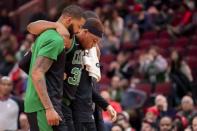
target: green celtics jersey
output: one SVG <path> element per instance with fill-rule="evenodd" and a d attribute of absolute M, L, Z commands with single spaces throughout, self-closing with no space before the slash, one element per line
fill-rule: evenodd
<path fill-rule="evenodd" d="M 25 107 L 25 112 L 29 113 L 34 112 L 41 110 L 45 109 L 44 108 L 39 98 L 36 90 L 35 89 L 32 79 L 32 68 L 35 64 L 36 60 L 39 56 L 43 56 L 48 58 L 54 61 L 52 65 L 45 75 L 46 83 L 48 94 L 54 107 L 57 111 L 61 110 L 61 103 L 63 92 L 62 94 L 63 88 L 63 81 L 62 83 L 64 69 L 65 63 L 64 65 L 65 54 L 64 45 L 64 41 L 62 37 L 54 30 L 47 30 L 38 36 L 32 49 L 32 54 L 28 79 L 28 83 L 26 91 L 24 103 Z"/>

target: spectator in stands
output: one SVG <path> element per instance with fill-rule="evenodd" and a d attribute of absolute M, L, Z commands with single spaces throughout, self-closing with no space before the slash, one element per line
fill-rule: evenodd
<path fill-rule="evenodd" d="M 193 78 L 190 67 L 188 65 L 185 60 L 184 60 L 182 55 L 175 50 L 174 49 L 171 53 L 171 61 L 170 70 L 173 75 L 174 72 L 174 74 L 178 73 L 182 73 L 183 76 L 184 75 L 191 83 L 193 80 Z M 181 75 L 182 74 L 177 74 L 177 75 Z"/>
<path fill-rule="evenodd" d="M 155 126 L 154 128 L 155 125 L 151 122 L 145 119 L 142 121 L 142 123 L 141 130 L 139 131 L 156 131 Z"/>
<path fill-rule="evenodd" d="M 197 116 L 195 116 L 192 121 L 192 131 L 197 131 Z"/>
<path fill-rule="evenodd" d="M 181 126 L 182 128 L 186 128 L 188 124 L 189 123 L 191 122 L 193 117 L 197 114 L 197 112 L 194 107 L 194 103 L 191 97 L 189 96 L 185 96 L 182 98 L 181 105 L 182 109 L 177 113 L 177 119 L 178 117 L 177 122 L 179 124 L 179 128 Z M 184 123 L 183 121 L 184 119 Z"/>
<path fill-rule="evenodd" d="M 7 52 L 3 55 L 4 57 L 4 58 L 0 63 L 0 77 L 1 75 L 4 76 L 6 75 L 7 77 L 14 66 L 16 61 L 13 53 L 11 52 Z"/>
<path fill-rule="evenodd" d="M 106 43 L 102 46 L 101 51 L 102 52 L 104 53 L 102 54 L 106 54 L 110 53 L 114 54 L 118 52 L 120 48 L 120 39 L 115 36 L 112 35 L 110 30 L 107 28 L 105 28 L 105 35 L 104 35 L 102 40 L 103 42 L 101 43 Z"/>
<path fill-rule="evenodd" d="M 175 112 L 170 109 L 168 105 L 168 102 L 166 97 L 162 95 L 157 95 L 155 99 L 155 105 L 159 112 L 159 116 L 160 118 L 167 115 L 167 116 L 171 116 L 174 117 L 175 116 Z"/>
<path fill-rule="evenodd" d="M 193 79 L 190 67 L 188 65 L 184 60 L 181 54 L 180 54 L 175 50 L 173 50 L 171 54 L 171 63 L 169 68 L 170 76 L 171 81 L 175 84 L 175 89 L 179 99 L 181 98 L 189 92 L 191 91 L 191 86 L 190 82 L 194 81 L 193 80 Z"/>
<path fill-rule="evenodd" d="M 27 33 L 25 36 L 25 39 L 23 40 L 27 41 L 32 44 L 34 41 L 34 37 L 31 33 Z"/>
<path fill-rule="evenodd" d="M 122 79 L 128 79 L 128 81 L 131 77 L 133 73 L 133 68 L 131 62 L 129 61 L 130 53 L 130 52 L 125 50 L 125 51 L 123 50 L 119 52 L 117 56 L 116 61 L 113 61 L 110 65 L 108 73 L 108 76 L 111 77 L 115 75 L 117 75 Z"/>
<path fill-rule="evenodd" d="M 177 25 L 173 26 L 168 26 L 168 31 L 171 36 L 172 34 L 172 37 L 176 37 L 178 35 L 187 35 L 188 32 L 192 30 L 193 26 L 192 24 L 193 24 L 192 22 L 194 10 L 195 10 L 195 1 L 183 1 L 183 4 L 182 5 L 184 9 L 184 12 L 182 17 L 180 21 Z"/>
<path fill-rule="evenodd" d="M 12 34 L 12 30 L 11 26 L 5 25 L 4 24 L 1 28 L 0 43 L 0 50 L 6 53 L 7 52 L 9 51 L 10 52 L 14 53 L 18 47 L 18 45 L 16 37 Z"/>
<path fill-rule="evenodd" d="M 150 122 L 155 125 L 157 124 L 157 119 L 159 115 L 159 113 L 157 109 L 155 108 L 149 108 L 146 113 L 144 118 Z"/>
<path fill-rule="evenodd" d="M 139 27 L 141 33 L 143 33 L 147 31 L 154 30 L 154 29 L 159 30 L 157 29 L 156 20 L 159 13 L 157 9 L 155 8 L 157 7 L 151 6 L 151 7 L 146 10 L 147 11 L 140 12 L 138 19 L 138 23 Z"/>
<path fill-rule="evenodd" d="M 104 24 L 105 24 L 105 28 L 109 29 L 111 31 L 112 35 L 113 35 L 119 38 L 122 36 L 124 25 L 124 21 L 122 17 L 118 14 L 117 10 L 111 10 L 110 15 L 110 17 L 106 20 Z"/>
<path fill-rule="evenodd" d="M 0 130 L 17 130 L 18 128 L 18 116 L 19 118 L 21 108 L 18 102 L 15 98 L 11 97 L 11 93 L 13 89 L 13 85 L 12 80 L 8 77 L 2 77 L 0 80 Z"/>
<path fill-rule="evenodd" d="M 120 102 L 123 91 L 123 87 L 122 89 L 120 82 L 121 81 L 119 76 L 116 75 L 112 77 L 111 81 L 111 85 L 109 91 L 110 89 L 110 95 L 112 100 L 119 101 Z"/>
<path fill-rule="evenodd" d="M 29 51 L 29 50 L 31 46 L 31 44 L 27 41 L 23 41 L 21 46 L 19 50 L 16 54 L 16 59 L 19 61 L 23 58 L 26 52 Z"/>
<path fill-rule="evenodd" d="M 130 21 L 134 24 L 137 24 L 138 26 L 137 22 L 138 24 L 138 20 L 140 13 L 144 11 L 143 9 L 143 5 L 141 4 L 137 4 L 137 3 L 132 7 L 134 8 L 129 8 L 128 10 L 128 14 L 126 15 L 125 20 L 125 21 L 127 25 Z"/>
<path fill-rule="evenodd" d="M 154 25 L 154 30 L 159 31 L 161 31 L 165 29 L 167 25 L 168 23 L 169 25 L 169 20 L 170 16 L 168 14 L 168 9 L 169 11 L 168 6 L 167 8 L 164 4 L 159 11 L 158 9 L 158 12 L 153 14 L 154 21 L 153 19 Z"/>
<path fill-rule="evenodd" d="M 1 7 L 0 14 L 0 28 L 4 25 L 14 26 L 13 25 L 13 24 L 10 19 L 8 10 L 4 7 Z"/>
<path fill-rule="evenodd" d="M 127 112 L 123 111 L 123 112 L 118 114 L 117 117 L 117 119 L 115 123 L 121 125 L 124 129 L 124 131 L 135 131 L 131 126 L 129 122 L 129 114 Z"/>
<path fill-rule="evenodd" d="M 33 35 L 28 33 L 28 35 L 27 33 L 24 40 L 23 40 L 21 45 L 19 49 L 16 54 L 16 59 L 19 61 L 22 59 L 26 52 L 30 50 L 31 48 L 32 43 L 33 45 L 34 40 L 34 36 Z"/>
<path fill-rule="evenodd" d="M 119 50 L 120 46 L 120 38 L 122 35 L 124 27 L 124 21 L 122 17 L 120 16 L 119 15 L 117 11 L 116 10 L 112 10 L 110 7 L 106 6 L 105 5 L 106 9 L 106 10 L 105 9 L 105 8 L 102 10 L 107 12 L 105 12 L 106 14 L 105 19 L 106 17 L 106 19 L 104 23 L 105 27 L 105 31 L 106 37 L 105 42 L 106 44 L 105 43 L 105 48 L 107 48 L 113 52 L 117 52 Z"/>
<path fill-rule="evenodd" d="M 161 118 L 159 124 L 159 131 L 171 131 L 172 129 L 173 123 L 172 125 L 173 122 L 171 118 L 172 117 L 165 116 Z"/>
<path fill-rule="evenodd" d="M 150 112 L 151 114 L 152 112 L 152 120 L 153 122 L 158 123 L 161 118 L 165 116 L 168 116 L 175 117 L 176 113 L 174 109 L 169 108 L 167 100 L 165 96 L 161 95 L 157 95 L 155 99 L 155 106 L 153 106 L 147 109 L 147 113 L 149 113 L 149 116 L 151 119 L 150 115 L 151 116 Z"/>
<path fill-rule="evenodd" d="M 124 28 L 122 42 L 125 43 L 130 43 L 132 45 L 136 45 L 140 37 L 139 28 L 138 30 L 138 25 L 133 23 L 130 21 L 128 23 L 127 21 L 127 26 Z"/>
<path fill-rule="evenodd" d="M 120 125 L 116 124 L 115 123 L 112 127 L 111 131 L 124 131 L 124 128 Z"/>
<path fill-rule="evenodd" d="M 7 76 L 13 67 L 16 61 L 15 62 L 14 54 L 16 50 L 18 45 L 17 42 L 16 38 L 12 33 L 12 29 L 11 27 L 7 25 L 3 25 L 1 28 L 0 43 L 0 51 L 2 55 L 2 58 L 0 62 L 0 75 Z"/>
<path fill-rule="evenodd" d="M 197 115 L 195 115 L 192 120 L 191 123 L 185 131 L 197 131 Z"/>
<path fill-rule="evenodd" d="M 151 47 L 146 55 L 141 58 L 140 59 L 140 71 L 145 74 L 145 78 L 150 82 L 153 83 L 160 82 L 164 82 L 166 79 L 165 74 L 167 70 L 168 64 L 165 58 L 161 55 L 160 55 L 158 50 L 160 50 L 156 47 Z"/>

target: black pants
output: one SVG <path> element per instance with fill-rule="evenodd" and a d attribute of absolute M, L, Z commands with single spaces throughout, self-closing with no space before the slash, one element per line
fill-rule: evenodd
<path fill-rule="evenodd" d="M 65 121 L 66 124 L 68 128 L 68 131 L 75 131 L 73 119 L 72 115 L 72 111 L 71 107 L 66 105 L 62 105 L 62 111 Z"/>
<path fill-rule="evenodd" d="M 76 122 L 74 123 L 75 127 L 75 130 L 78 131 L 97 131 L 96 128 L 95 122 Z"/>
<path fill-rule="evenodd" d="M 48 125 L 46 120 L 45 111 L 44 110 L 40 111 L 31 113 L 27 113 L 28 120 L 30 127 L 30 131 L 47 131 L 51 130 L 56 131 L 70 131 L 67 128 L 67 127 L 64 120 L 60 122 L 61 123 L 57 126 L 50 126 Z"/>
<path fill-rule="evenodd" d="M 104 131 L 105 127 L 102 115 L 102 109 L 98 106 L 96 105 L 94 113 L 95 122 L 97 131 Z"/>

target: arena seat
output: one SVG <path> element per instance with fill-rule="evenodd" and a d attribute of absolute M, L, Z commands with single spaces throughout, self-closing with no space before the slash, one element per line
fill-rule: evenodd
<path fill-rule="evenodd" d="M 102 55 L 101 59 L 99 60 L 103 63 L 107 63 L 108 64 L 112 62 L 114 59 L 115 61 L 116 56 L 112 54 L 107 54 L 109 55 Z"/>
<path fill-rule="evenodd" d="M 148 97 L 151 95 L 151 84 L 147 83 L 140 83 L 136 85 L 136 89 L 139 90 L 140 90 L 146 93 Z"/>
<path fill-rule="evenodd" d="M 161 38 L 156 41 L 156 45 L 161 48 L 164 48 L 165 49 L 170 47 L 171 45 L 170 40 L 166 38 Z"/>
<path fill-rule="evenodd" d="M 169 33 L 167 31 L 163 31 L 159 33 L 159 38 L 162 38 L 169 39 L 170 37 Z"/>
<path fill-rule="evenodd" d="M 148 31 L 150 32 L 146 32 L 142 35 L 141 39 L 148 40 L 149 39 L 150 40 L 151 39 L 152 40 L 156 38 L 157 36 L 157 32 L 153 31 Z"/>
<path fill-rule="evenodd" d="M 105 75 L 102 75 L 101 78 L 100 82 L 98 83 L 102 84 L 109 85 L 111 80 Z"/>
<path fill-rule="evenodd" d="M 139 43 L 140 50 L 141 49 L 146 49 L 150 47 L 153 43 L 153 41 L 147 40 L 141 40 Z"/>
<path fill-rule="evenodd" d="M 197 36 L 196 36 L 192 38 L 191 43 L 192 46 L 197 46 Z"/>
<path fill-rule="evenodd" d="M 197 55 L 197 46 L 189 46 L 187 52 L 188 57 L 189 56 L 193 56 L 196 57 Z"/>
<path fill-rule="evenodd" d="M 174 46 L 175 47 L 184 47 L 188 45 L 188 42 L 189 44 L 188 38 L 184 37 L 183 37 L 179 38 L 179 39 L 175 41 Z"/>
<path fill-rule="evenodd" d="M 196 57 L 192 56 L 187 56 L 186 60 L 188 64 L 191 69 L 197 69 L 197 62 Z"/>
<path fill-rule="evenodd" d="M 156 86 L 155 90 L 155 94 L 162 94 L 166 96 L 170 95 L 172 87 L 171 83 L 158 83 Z"/>

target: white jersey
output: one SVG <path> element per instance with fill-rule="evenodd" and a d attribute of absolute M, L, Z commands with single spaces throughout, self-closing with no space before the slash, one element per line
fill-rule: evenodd
<path fill-rule="evenodd" d="M 19 107 L 18 105 L 13 99 L 9 98 L 8 100 L 4 101 L 0 101 L 0 131 L 5 130 L 17 130 L 18 126 L 18 121 Z"/>

